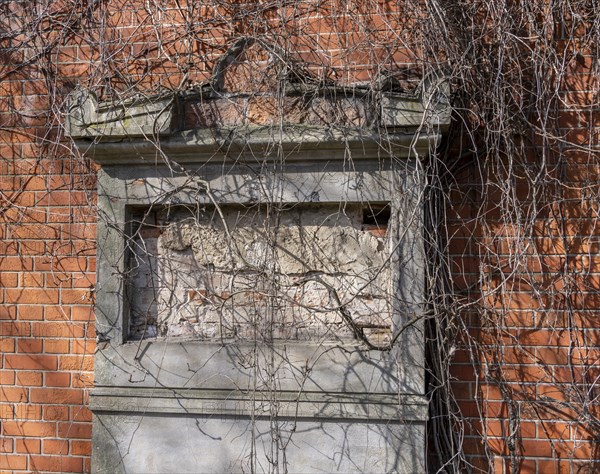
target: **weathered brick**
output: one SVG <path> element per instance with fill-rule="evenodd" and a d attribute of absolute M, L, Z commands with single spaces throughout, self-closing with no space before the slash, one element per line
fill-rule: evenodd
<path fill-rule="evenodd" d="M 4 454 L 0 454 L 0 467 L 10 470 L 23 470 L 27 469 L 27 456 L 21 455 Z"/>
<path fill-rule="evenodd" d="M 41 440 L 32 438 L 16 438 L 16 452 L 19 453 L 36 454 L 41 452 Z"/>
<path fill-rule="evenodd" d="M 16 383 L 23 386 L 27 387 L 32 386 L 41 386 L 43 378 L 43 373 L 39 371 L 16 370 Z"/>
<path fill-rule="evenodd" d="M 31 333 L 32 337 L 53 338 L 80 338 L 85 336 L 85 326 L 81 323 L 73 323 L 66 321 L 64 322 L 49 322 L 31 323 Z"/>
<path fill-rule="evenodd" d="M 55 437 L 57 430 L 56 423 L 52 422 L 26 421 L 5 421 L 2 425 L 2 430 L 4 435 L 9 436 L 38 437 Z"/>
<path fill-rule="evenodd" d="M 0 353 L 8 353 L 13 352 L 15 351 L 16 343 L 16 339 L 12 337 L 0 337 Z"/>
<path fill-rule="evenodd" d="M 22 387 L 6 386 L 0 386 L 0 390 L 1 400 L 4 402 L 28 402 L 28 393 L 27 389 Z"/>
<path fill-rule="evenodd" d="M 93 361 L 93 356 L 89 355 L 79 356 L 74 356 L 64 355 L 60 357 L 59 368 L 60 370 L 77 371 L 93 371 L 94 364 Z"/>
<path fill-rule="evenodd" d="M 80 372 L 72 375 L 72 386 L 78 388 L 92 388 L 94 383 L 94 376 L 92 372 Z"/>
<path fill-rule="evenodd" d="M 19 404 L 15 405 L 15 414 L 14 418 L 20 420 L 42 420 L 42 409 L 41 405 L 37 405 L 30 403 L 26 404 Z"/>
<path fill-rule="evenodd" d="M 47 387 L 68 387 L 71 382 L 71 374 L 68 372 L 46 372 L 44 375 L 44 385 Z"/>
<path fill-rule="evenodd" d="M 65 455 L 69 454 L 69 441 L 65 439 L 45 439 L 41 442 L 43 447 L 42 450 L 43 454 L 60 455 Z"/>
<path fill-rule="evenodd" d="M 69 419 L 69 409 L 67 406 L 55 405 L 43 406 L 43 416 L 44 420 L 51 421 L 64 421 Z"/>
<path fill-rule="evenodd" d="M 32 388 L 30 391 L 30 399 L 32 402 L 52 404 L 79 404 L 83 403 L 83 391 L 76 389 L 54 388 Z"/>
<path fill-rule="evenodd" d="M 43 318 L 44 307 L 40 305 L 19 305 L 18 310 L 18 318 L 20 321 L 37 320 L 42 320 Z"/>
<path fill-rule="evenodd" d="M 70 439 L 91 439 L 91 435 L 92 427 L 91 423 L 80 423 L 58 422 L 58 436 L 63 438 Z"/>
<path fill-rule="evenodd" d="M 78 407 L 79 406 L 74 406 L 70 408 L 71 414 L 70 418 L 72 421 L 91 422 L 92 420 L 92 412 L 88 407 L 84 406 Z"/>
<path fill-rule="evenodd" d="M 39 339 L 19 338 L 17 342 L 17 353 L 38 353 L 42 352 L 43 342 Z"/>
<path fill-rule="evenodd" d="M 93 307 L 86 305 L 84 306 L 71 306 L 71 319 L 78 321 L 94 321 Z"/>
<path fill-rule="evenodd" d="M 5 336 L 15 336 L 26 337 L 30 336 L 31 332 L 31 324 L 24 322 L 18 322 L 2 320 L 0 322 L 0 337 Z"/>
<path fill-rule="evenodd" d="M 0 453 L 12 453 L 14 448 L 14 444 L 13 439 L 7 438 L 1 438 L 0 441 Z"/>
<path fill-rule="evenodd" d="M 91 442 L 83 440 L 71 440 L 71 454 L 77 456 L 91 456 Z"/>
<path fill-rule="evenodd" d="M 17 306 L 2 305 L 4 306 L 0 306 L 0 323 L 1 325 L 3 320 L 15 320 L 17 317 Z"/>
<path fill-rule="evenodd" d="M 18 354 L 13 355 L 5 355 L 5 363 L 7 368 L 31 370 L 56 370 L 58 367 L 58 361 L 57 356 L 36 354 Z"/>
<path fill-rule="evenodd" d="M 48 354 L 66 354 L 70 352 L 70 339 L 44 339 L 44 352 Z"/>
<path fill-rule="evenodd" d="M 35 471 L 58 472 L 81 472 L 83 467 L 83 458 L 79 457 L 55 456 L 31 456 L 31 466 Z"/>
<path fill-rule="evenodd" d="M 28 289 L 7 289 L 5 295 L 5 301 L 10 304 L 58 304 L 59 300 L 59 289 L 42 289 L 44 288 L 36 289 L 30 288 Z"/>
<path fill-rule="evenodd" d="M 19 274 L 15 272 L 2 272 L 0 275 L 0 287 L 9 288 L 13 288 L 18 286 Z"/>

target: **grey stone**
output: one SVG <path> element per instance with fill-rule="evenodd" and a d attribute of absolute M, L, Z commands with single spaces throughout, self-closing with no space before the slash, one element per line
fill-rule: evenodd
<path fill-rule="evenodd" d="M 110 139 L 129 137 L 139 137 L 154 138 L 171 132 L 178 127 L 179 113 L 179 106 L 176 95 L 165 97 L 141 97 L 122 102 L 116 102 L 99 103 L 93 93 L 83 90 L 77 90 L 70 98 L 68 109 L 67 128 L 71 137 L 77 139 L 85 138 Z"/>

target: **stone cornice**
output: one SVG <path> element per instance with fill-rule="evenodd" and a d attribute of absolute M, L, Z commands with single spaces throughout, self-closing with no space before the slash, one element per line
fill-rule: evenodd
<path fill-rule="evenodd" d="M 92 93 L 80 90 L 72 95 L 68 109 L 67 130 L 82 151 L 102 165 L 155 163 L 167 157 L 179 162 L 207 162 L 218 154 L 238 161 L 246 156 L 248 160 L 282 158 L 282 153 L 286 160 L 303 159 L 344 159 L 348 150 L 353 150 L 353 158 L 386 156 L 409 157 L 424 156 L 439 140 L 450 124 L 449 88 L 446 81 L 427 78 L 414 94 L 394 92 L 373 92 L 366 88 L 317 87 L 293 85 L 286 89 L 285 97 L 321 97 L 330 102 L 343 99 L 345 105 L 351 104 L 359 113 L 352 126 L 345 126 L 305 124 L 297 118 L 281 125 L 260 125 L 248 123 L 189 127 L 184 118 L 186 104 L 193 104 L 202 110 L 210 106 L 214 110 L 236 99 L 250 94 L 220 92 L 206 86 L 194 92 L 155 97 L 132 99 L 117 103 L 99 103 Z M 274 96 L 267 94 L 254 96 L 257 101 Z"/>

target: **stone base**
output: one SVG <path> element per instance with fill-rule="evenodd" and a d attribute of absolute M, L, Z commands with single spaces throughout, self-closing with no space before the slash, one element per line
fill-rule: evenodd
<path fill-rule="evenodd" d="M 94 457 L 93 471 L 100 473 L 136 472 L 153 473 L 252 473 L 273 472 L 306 473 L 417 473 L 425 471 L 423 460 L 425 432 L 424 422 L 405 424 L 385 422 L 362 422 L 315 419 L 295 421 L 291 419 L 275 421 L 263 418 L 252 420 L 248 417 L 198 416 L 176 416 L 103 414 L 95 416 L 93 441 Z"/>

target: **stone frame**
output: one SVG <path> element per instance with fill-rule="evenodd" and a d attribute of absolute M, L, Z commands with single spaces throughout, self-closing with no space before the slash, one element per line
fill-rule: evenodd
<path fill-rule="evenodd" d="M 423 94 L 413 102 L 391 96 L 382 101 L 382 116 L 387 149 L 380 144 L 380 133 L 299 126 L 177 130 L 179 103 L 173 99 L 102 109 L 91 95 L 81 94 L 74 99 L 68 126 L 81 149 L 102 166 L 98 176 L 98 247 L 96 321 L 99 344 L 95 359 L 95 385 L 90 402 L 94 417 L 93 442 L 93 469 L 97 472 L 127 472 L 133 468 L 157 472 L 169 464 L 161 464 L 171 453 L 156 447 L 163 455 L 145 458 L 152 449 L 150 442 L 154 435 L 169 445 L 165 436 L 203 420 L 216 432 L 240 430 L 250 422 L 260 425 L 276 419 L 326 433 L 356 434 L 339 458 L 315 460 L 294 449 L 287 456 L 292 470 L 315 471 L 320 469 L 359 472 L 373 468 L 380 471 L 421 472 L 425 470 L 425 423 L 427 419 L 423 341 L 424 267 L 421 160 L 435 147 L 450 118 L 437 102 L 433 113 L 435 128 L 423 133 L 423 122 L 432 123 Z M 208 184 L 219 204 L 267 201 L 273 197 L 257 192 L 257 182 L 265 180 L 291 203 L 309 202 L 316 191 L 321 202 L 388 202 L 393 207 L 397 290 L 402 296 L 403 306 L 396 309 L 396 330 L 402 329 L 395 346 L 389 351 L 367 350 L 359 343 L 329 348 L 308 343 L 271 345 L 268 356 L 282 359 L 281 382 L 276 392 L 252 391 L 253 373 L 236 362 L 239 351 L 252 350 L 252 344 L 157 340 L 127 341 L 128 313 L 125 278 L 128 230 L 131 208 L 209 201 L 209 195 L 182 185 L 190 176 L 177 171 L 186 170 Z M 224 465 L 208 460 L 181 463 L 178 470 L 242 471 L 246 458 L 240 454 Z M 210 451 L 218 448 L 199 429 L 196 444 Z M 365 441 L 354 431 L 369 432 L 374 448 L 362 446 Z M 276 173 L 268 174 L 282 152 L 287 159 Z M 311 360 L 310 374 L 298 375 Z M 257 364 L 262 365 L 265 354 L 257 354 Z M 127 438 L 136 435 L 135 444 Z"/>

